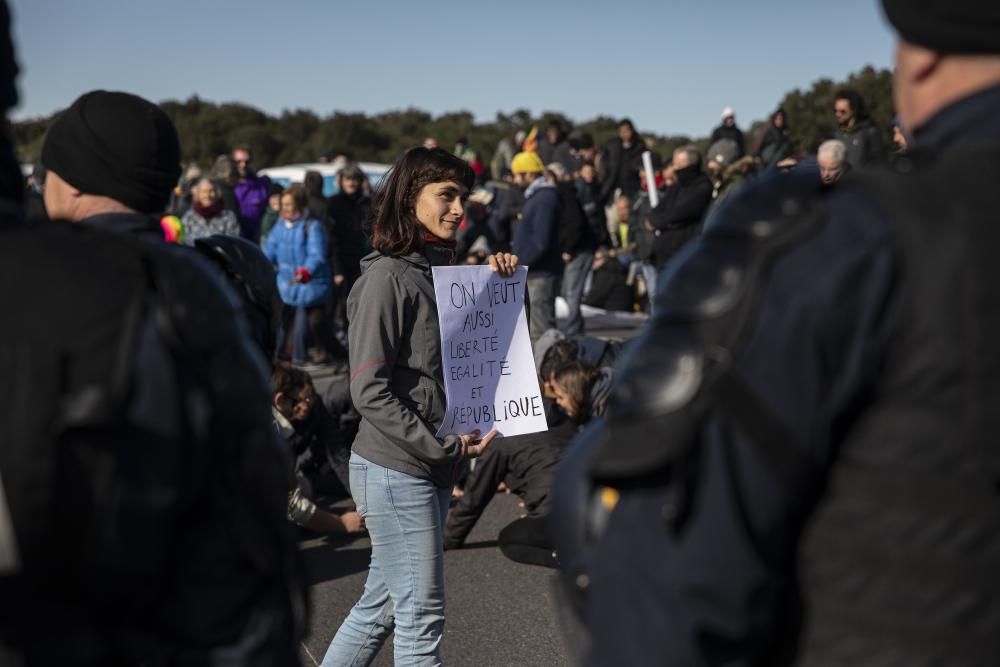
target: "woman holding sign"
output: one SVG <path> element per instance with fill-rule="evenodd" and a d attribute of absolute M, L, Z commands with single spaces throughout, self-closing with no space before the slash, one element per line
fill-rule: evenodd
<path fill-rule="evenodd" d="M 478 457 L 496 434 L 492 432 L 481 439 L 479 432 L 438 438 L 435 434 L 445 417 L 446 401 L 437 308 L 431 268 L 453 262 L 456 233 L 464 215 L 464 202 L 476 177 L 467 163 L 443 150 L 418 147 L 408 151 L 396 161 L 376 196 L 371 253 L 361 261 L 362 274 L 347 299 L 352 399 L 362 418 L 350 460 L 350 487 L 373 542 L 370 569 L 364 593 L 333 639 L 322 666 L 370 665 L 385 639 L 394 631 L 395 665 L 440 665 L 439 647 L 444 624 L 443 532 L 456 468 L 464 459 Z M 504 275 L 513 274 L 518 258 L 501 252 L 489 258 L 490 267 Z"/>

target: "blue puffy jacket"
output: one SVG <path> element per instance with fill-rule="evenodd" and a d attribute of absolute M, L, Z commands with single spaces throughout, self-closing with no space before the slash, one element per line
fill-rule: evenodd
<path fill-rule="evenodd" d="M 287 220 L 279 219 L 267 237 L 264 252 L 277 269 L 277 285 L 283 303 L 293 306 L 315 306 L 329 298 L 332 288 L 332 275 L 327 259 L 327 238 L 323 225 L 314 219 L 306 218 L 289 225 Z M 295 273 L 298 268 L 306 268 L 312 277 L 308 283 L 294 283 Z"/>

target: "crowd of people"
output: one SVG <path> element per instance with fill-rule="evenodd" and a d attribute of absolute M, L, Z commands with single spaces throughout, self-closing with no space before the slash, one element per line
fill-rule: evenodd
<path fill-rule="evenodd" d="M 854 90 L 835 95 L 837 132 L 804 155 L 790 144 L 786 111 L 778 108 L 759 137 L 747 141 L 728 107 L 706 152 L 681 145 L 665 161 L 624 118 L 606 146 L 553 125 L 501 141 L 489 170 L 465 141 L 446 152 L 431 139 L 399 156 L 381 184 L 368 184 L 357 164 L 343 164 L 334 197 L 324 197 L 319 173 L 282 189 L 255 173 L 251 146 L 237 146 L 205 175 L 193 167 L 182 174 L 178 133 L 162 108 L 133 94 L 96 90 L 79 97 L 52 123 L 27 192 L 19 179 L 9 136 L 0 134 L 0 310 L 17 315 L 0 335 L 0 658 L 33 664 L 295 664 L 308 613 L 295 529 L 372 536 L 366 589 L 331 641 L 323 665 L 370 664 L 392 634 L 396 664 L 440 664 L 445 611 L 444 550 L 460 548 L 495 493 L 520 495 L 526 514 L 500 531 L 499 548 L 512 560 L 559 569 L 562 595 L 584 664 L 790 665 L 993 664 L 1000 660 L 1000 596 L 994 564 L 1000 514 L 995 436 L 1000 296 L 992 279 L 1000 238 L 991 222 L 1000 142 L 1000 15 L 994 5 L 885 1 L 887 16 L 901 35 L 895 78 L 900 115 L 890 152 Z M 549 430 L 510 438 L 474 431 L 437 436 L 447 406 L 432 268 L 459 262 L 484 263 L 505 277 L 527 264 L 530 332 Z M 624 344 L 586 335 L 582 306 L 652 312 L 642 336 Z M 0 1 L 0 107 L 14 106 L 16 74 L 6 6 Z M 351 495 L 356 510 L 336 511 L 324 501 Z M 319 386 L 316 366 L 332 367 L 334 380 Z M 557 297 L 566 299 L 568 317 L 556 318 Z"/>

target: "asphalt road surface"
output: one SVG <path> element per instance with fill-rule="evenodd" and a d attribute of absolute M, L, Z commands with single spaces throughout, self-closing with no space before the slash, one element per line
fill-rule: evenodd
<path fill-rule="evenodd" d="M 522 513 L 516 496 L 501 494 L 493 499 L 462 549 L 445 552 L 446 602 L 446 623 L 442 647 L 443 663 L 454 666 L 536 666 L 557 667 L 571 664 L 570 655 L 561 633 L 553 589 L 553 570 L 511 562 L 500 553 L 496 541 L 499 530 Z M 302 649 L 302 665 L 312 667 L 321 663 L 327 647 L 341 623 L 362 592 L 370 556 L 370 542 L 366 537 L 350 541 L 308 537 L 303 536 L 301 547 L 305 562 L 312 600 L 310 631 Z M 393 665 L 391 637 L 386 643 L 374 664 L 380 666 Z"/>

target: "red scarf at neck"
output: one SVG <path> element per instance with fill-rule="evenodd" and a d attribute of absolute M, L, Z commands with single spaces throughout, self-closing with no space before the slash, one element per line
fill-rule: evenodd
<path fill-rule="evenodd" d="M 444 240 L 434 235 L 427 231 L 423 232 L 423 241 L 426 248 L 433 251 L 435 250 L 442 253 L 447 252 L 449 256 L 449 263 L 454 263 L 455 251 L 457 247 L 457 241 L 453 239 L 451 240 Z"/>
<path fill-rule="evenodd" d="M 197 214 L 208 220 L 212 219 L 219 215 L 222 211 L 225 203 L 220 199 L 209 206 L 204 206 L 197 201 L 193 202 L 192 207 Z"/>

